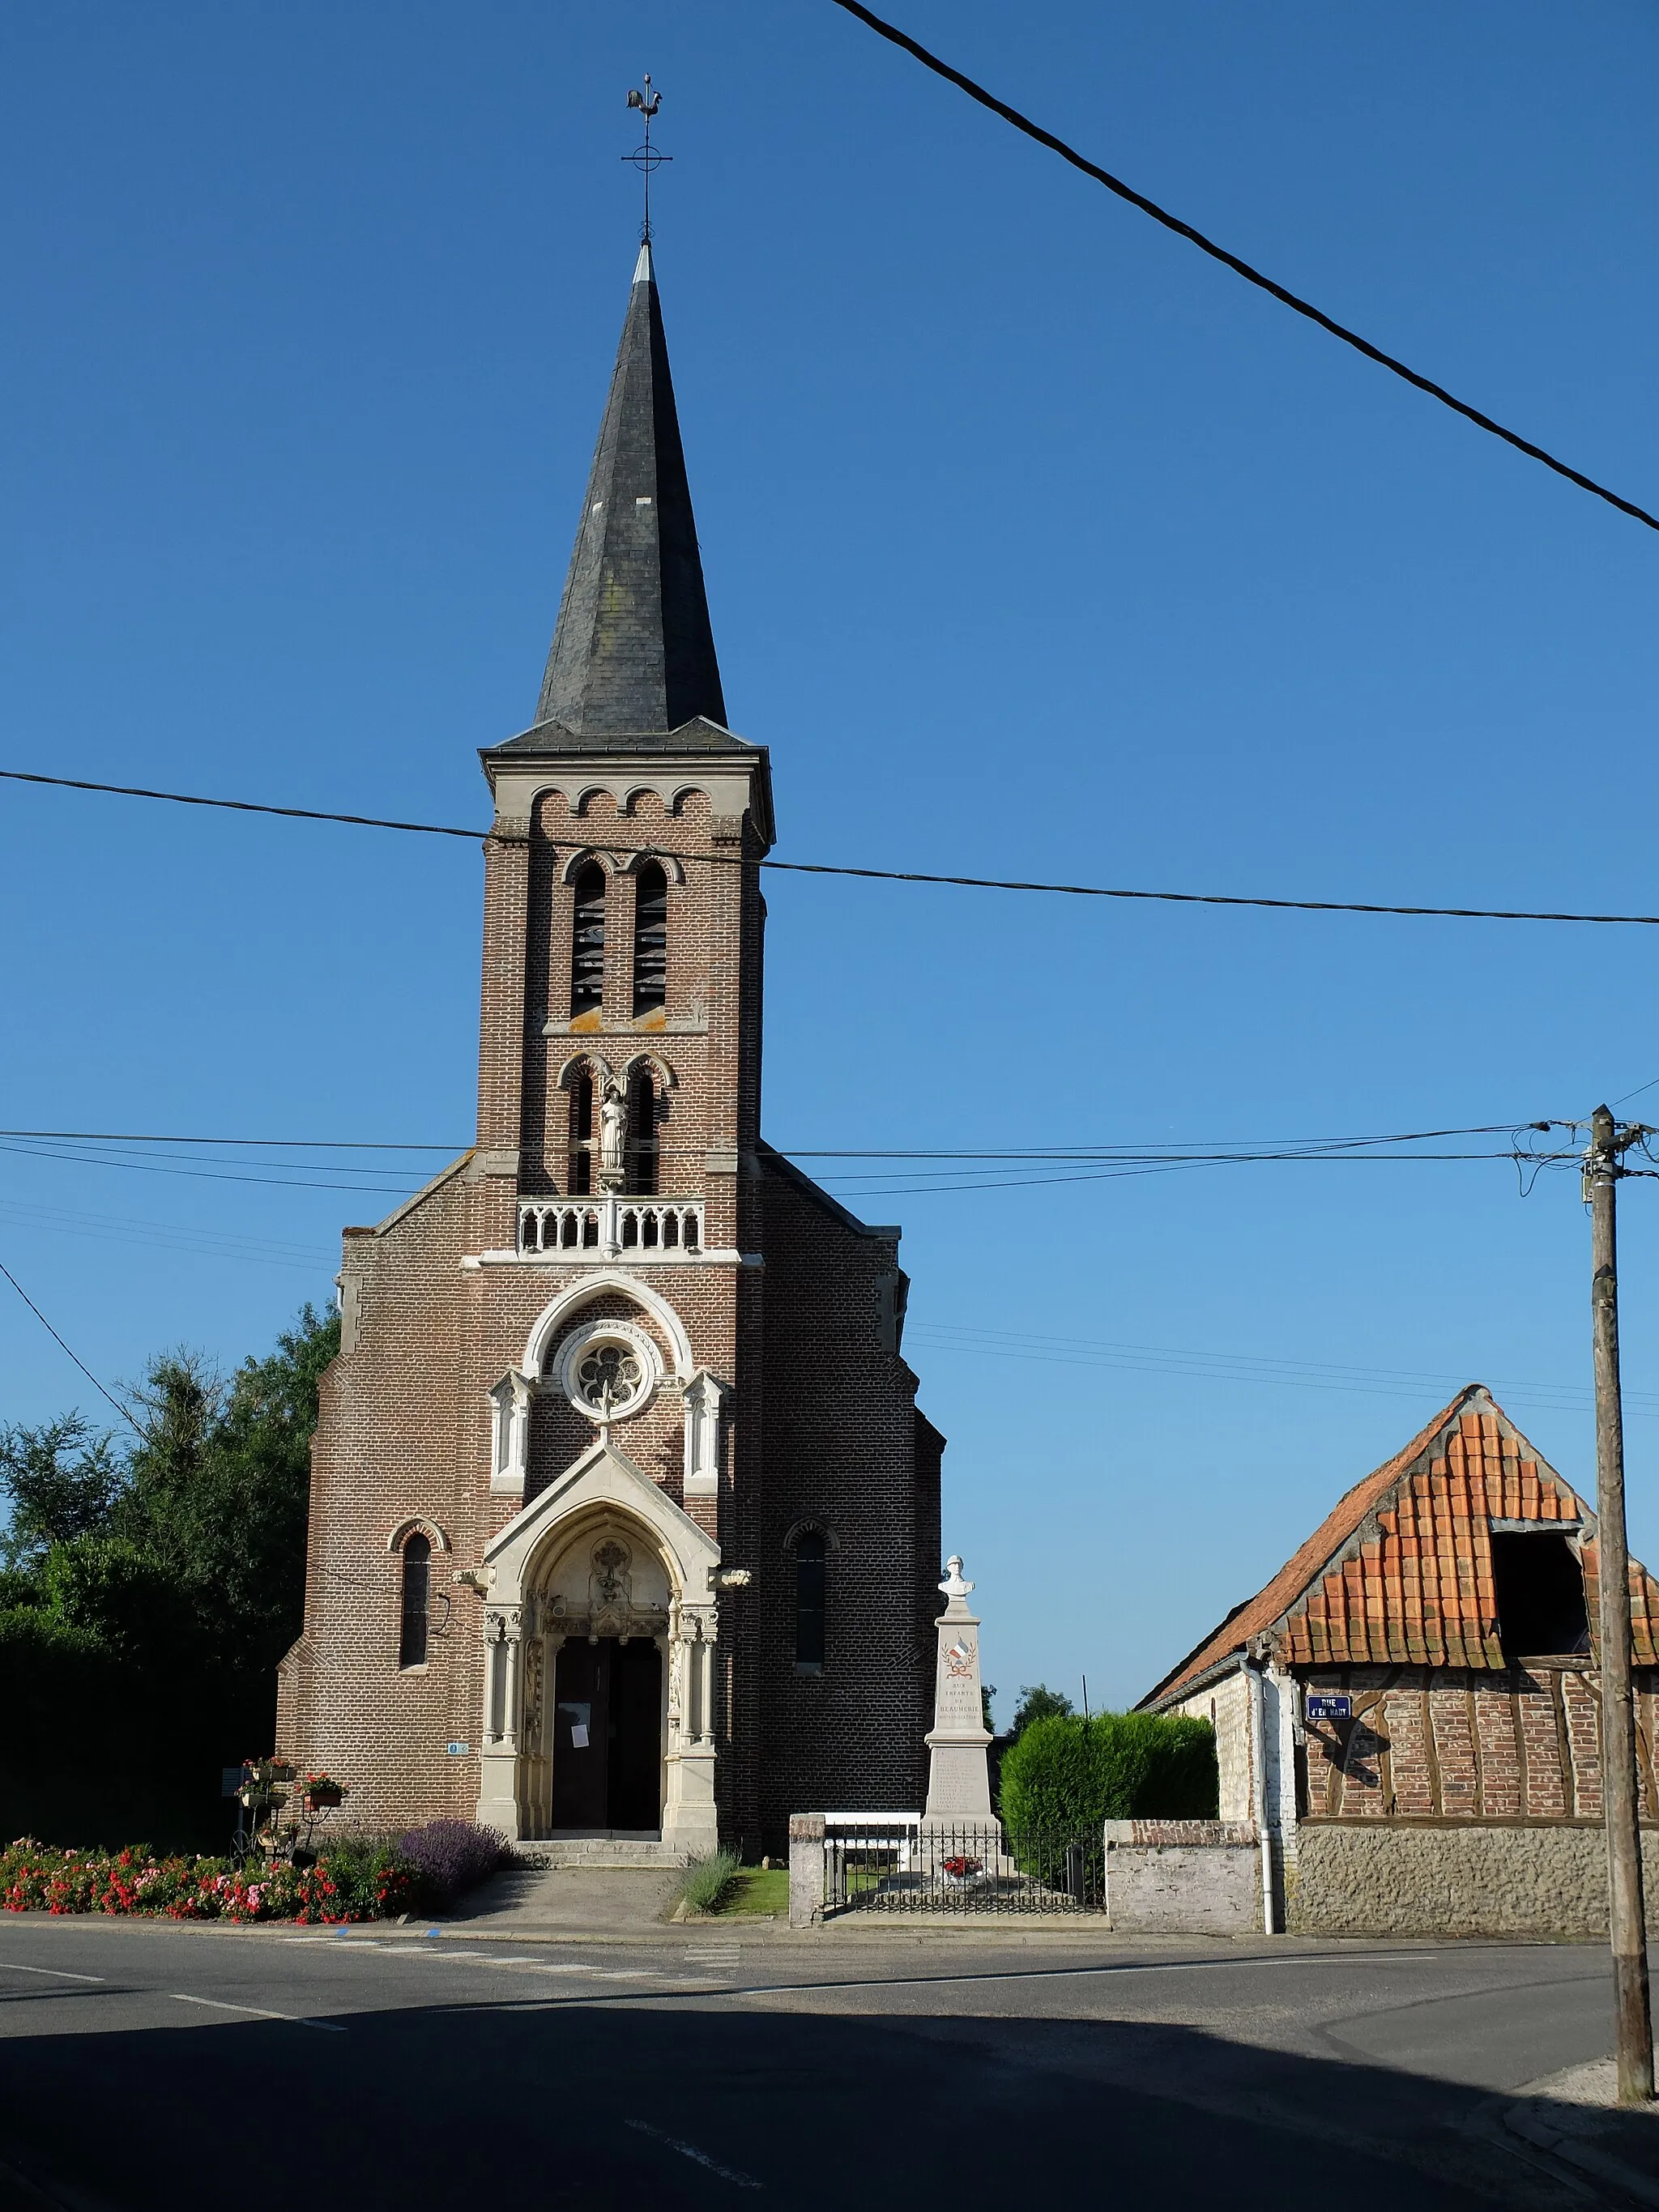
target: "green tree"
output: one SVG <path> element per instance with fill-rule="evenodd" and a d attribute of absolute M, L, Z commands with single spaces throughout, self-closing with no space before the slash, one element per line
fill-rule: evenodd
<path fill-rule="evenodd" d="M 7 1569 L 31 1575 L 40 1570 L 52 1546 L 108 1532 L 128 1478 L 111 1438 L 74 1412 L 33 1429 L 16 1425 L 0 1431 L 0 1489 L 9 1506 L 9 1524 L 0 1534 L 0 1560 Z"/>
<path fill-rule="evenodd" d="M 195 1355 L 179 1351 L 156 1358 L 135 1396 L 142 1432 L 128 1459 L 129 1482 L 118 1517 L 118 1530 L 185 1589 L 222 1666 L 234 1674 L 272 1668 L 299 1629 L 303 1600 L 310 1450 L 321 1373 L 338 1349 L 338 1322 L 307 1306 L 267 1358 L 246 1360 L 228 1384 Z"/>
<path fill-rule="evenodd" d="M 1035 1686 L 1021 1686 L 1018 1703 L 1011 1727 L 1010 1738 L 1016 1741 L 1034 1722 L 1051 1717 L 1072 1715 L 1074 1709 L 1068 1697 L 1040 1683 Z"/>
<path fill-rule="evenodd" d="M 247 1358 L 228 1381 L 187 1351 L 158 1355 L 133 1397 L 137 1436 L 122 1449 L 73 1413 L 39 1429 L 0 1431 L 0 1493 L 10 1507 L 9 1528 L 0 1535 L 0 1703 L 11 1729 L 8 1759 L 0 1765 L 0 1830 L 52 1833 L 83 1844 L 134 1827 L 198 1847 L 222 1834 L 219 1770 L 271 1745 L 276 1663 L 301 1625 L 311 1448 L 321 1373 L 337 1349 L 338 1322 L 306 1307 L 265 1358 Z M 72 1737 L 61 1726 L 66 1698 L 78 1717 Z"/>

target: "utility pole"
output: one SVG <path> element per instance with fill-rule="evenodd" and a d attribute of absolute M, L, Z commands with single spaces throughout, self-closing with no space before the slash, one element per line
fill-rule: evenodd
<path fill-rule="evenodd" d="M 1645 2104 L 1654 2097 L 1654 2059 L 1646 1949 L 1632 1678 L 1631 1623 L 1619 1352 L 1615 1194 L 1621 1153 L 1640 1132 L 1617 1132 L 1611 1110 L 1604 1105 L 1595 1111 L 1583 1177 L 1592 1214 L 1593 1257 L 1592 1298 L 1596 1437 L 1601 1740 L 1604 1803 L 1609 1875 L 1610 1937 L 1614 1974 L 1618 2098 L 1621 2105 Z"/>

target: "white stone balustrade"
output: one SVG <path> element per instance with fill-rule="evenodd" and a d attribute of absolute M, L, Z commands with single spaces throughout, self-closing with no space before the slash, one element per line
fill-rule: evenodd
<path fill-rule="evenodd" d="M 606 1194 L 586 1199 L 522 1199 L 519 1206 L 519 1251 L 524 1255 L 591 1255 L 606 1260 L 619 1257 L 687 1260 L 702 1257 L 704 1201 L 699 1200 L 629 1197 Z"/>

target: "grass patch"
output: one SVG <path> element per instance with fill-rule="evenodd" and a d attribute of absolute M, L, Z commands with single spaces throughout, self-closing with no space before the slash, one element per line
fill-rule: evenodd
<path fill-rule="evenodd" d="M 787 1867 L 777 1867 L 769 1869 L 752 1868 L 738 1869 L 724 1893 L 716 1910 L 722 1914 L 759 1913 L 787 1917 L 789 1900 L 789 1877 Z"/>
<path fill-rule="evenodd" d="M 692 1912 L 708 1913 L 717 1911 L 740 1865 L 737 1852 L 724 1848 L 703 1858 L 693 1858 L 683 1870 L 678 1887 L 678 1897 Z"/>

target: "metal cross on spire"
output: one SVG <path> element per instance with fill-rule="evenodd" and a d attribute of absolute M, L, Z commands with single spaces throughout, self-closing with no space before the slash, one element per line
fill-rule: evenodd
<path fill-rule="evenodd" d="M 648 246 L 651 242 L 650 197 L 651 178 L 656 168 L 673 158 L 661 153 L 651 143 L 651 124 L 660 106 L 660 94 L 653 88 L 651 76 L 645 74 L 642 89 L 629 89 L 626 104 L 630 110 L 639 110 L 644 118 L 644 142 L 630 154 L 621 157 L 641 172 L 644 181 L 644 215 L 641 230 L 641 242 Z"/>

